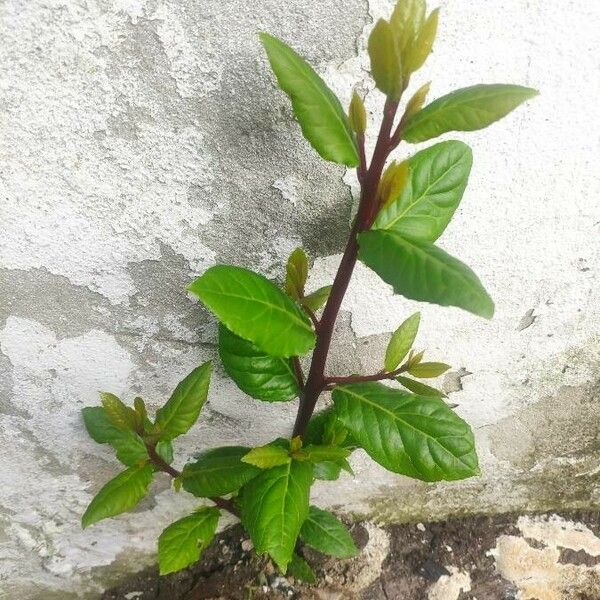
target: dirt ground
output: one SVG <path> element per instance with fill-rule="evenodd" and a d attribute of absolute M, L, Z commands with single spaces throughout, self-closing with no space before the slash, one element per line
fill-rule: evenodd
<path fill-rule="evenodd" d="M 337 600 L 355 599 L 366 600 L 600 600 L 600 512 L 580 512 L 567 514 L 525 515 L 507 515 L 458 519 L 438 523 L 393 525 L 381 527 L 371 522 L 348 523 L 355 541 L 361 550 L 358 557 L 347 560 L 329 559 L 307 548 L 301 552 L 315 570 L 319 580 L 316 585 L 308 586 L 278 574 L 268 560 L 257 558 L 239 526 L 223 532 L 195 567 L 160 579 L 155 568 L 147 569 L 105 593 L 101 600 L 255 600 L 266 599 Z"/>

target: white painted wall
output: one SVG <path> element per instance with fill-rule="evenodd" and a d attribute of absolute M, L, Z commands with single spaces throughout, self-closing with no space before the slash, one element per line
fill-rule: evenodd
<path fill-rule="evenodd" d="M 156 408 L 182 376 L 203 360 L 215 357 L 213 320 L 184 293 L 184 284 L 214 262 L 235 262 L 277 277 L 288 252 L 301 242 L 316 259 L 311 285 L 330 283 L 347 230 L 354 176 L 319 160 L 302 139 L 285 98 L 275 88 L 255 34 L 263 28 L 283 37 L 308 57 L 347 104 L 354 84 L 364 92 L 375 123 L 380 102 L 365 75 L 365 35 L 373 18 L 390 13 L 389 0 L 240 1 L 204 0 L 4 0 L 0 5 L 0 431 L 0 599 L 94 598 L 108 581 L 153 559 L 155 539 L 161 528 L 196 505 L 193 499 L 171 493 L 162 479 L 135 514 L 81 531 L 78 519 L 93 494 L 119 467 L 108 451 L 93 444 L 83 431 L 79 409 L 96 402 L 100 388 L 131 398 L 140 393 Z M 419 485 L 383 472 L 357 454 L 355 479 L 345 478 L 335 493 L 316 490 L 324 502 L 344 498 L 342 509 L 389 518 L 424 518 L 464 512 L 597 505 L 599 328 L 598 243 L 600 220 L 598 169 L 600 5 L 595 2 L 520 0 L 474 2 L 444 0 L 438 43 L 420 81 L 432 80 L 432 98 L 473 83 L 510 82 L 538 87 L 542 95 L 488 131 L 456 136 L 473 146 L 475 160 L 469 189 L 441 245 L 473 267 L 496 300 L 496 317 L 490 323 L 456 310 L 424 305 L 420 343 L 433 356 L 472 373 L 450 397 L 476 429 L 483 470 L 482 478 L 452 485 Z M 396 297 L 364 268 L 359 268 L 345 303 L 330 368 L 340 373 L 378 368 L 388 335 L 416 304 Z M 217 370 L 204 420 L 177 450 L 180 465 L 199 448 L 225 443 L 256 443 L 289 429 L 296 405 L 272 406 L 247 399 Z M 519 331 L 522 316 L 533 308 L 534 323 Z"/>

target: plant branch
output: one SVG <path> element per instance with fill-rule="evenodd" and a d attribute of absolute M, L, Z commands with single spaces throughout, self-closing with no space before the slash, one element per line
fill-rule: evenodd
<path fill-rule="evenodd" d="M 300 362 L 299 357 L 295 356 L 292 360 L 296 378 L 300 389 L 304 389 L 304 376 L 302 368 Z"/>
<path fill-rule="evenodd" d="M 316 315 L 311 309 L 306 306 L 303 306 L 303 309 L 307 314 L 310 318 L 316 331 L 317 333 L 320 325 L 320 322 Z"/>
<path fill-rule="evenodd" d="M 307 380 L 300 398 L 300 403 L 292 436 L 303 435 L 314 410 L 317 401 L 326 384 L 324 373 L 329 350 L 337 317 L 355 266 L 358 254 L 357 234 L 369 227 L 376 211 L 376 196 L 382 172 L 390 150 L 390 135 L 398 105 L 397 101 L 387 99 L 385 104 L 383 116 L 377 141 L 370 166 L 367 171 L 363 156 L 360 158 L 359 173 L 364 172 L 361 182 L 361 194 L 358 212 L 355 219 L 326 304 L 321 319 Z"/>
<path fill-rule="evenodd" d="M 330 386 L 341 385 L 351 383 L 355 383 L 384 380 L 389 379 L 394 379 L 399 375 L 408 370 L 408 365 L 405 364 L 393 371 L 389 372 L 382 371 L 371 375 L 357 375 L 334 377 L 326 377 L 325 380 L 328 390 Z"/>
<path fill-rule="evenodd" d="M 147 451 L 152 464 L 160 470 L 168 474 L 174 478 L 180 478 L 183 473 L 170 465 L 156 452 L 156 445 L 146 444 Z M 208 498 L 219 508 L 225 510 L 237 517 L 240 517 L 239 512 L 232 501 L 218 496 Z"/>

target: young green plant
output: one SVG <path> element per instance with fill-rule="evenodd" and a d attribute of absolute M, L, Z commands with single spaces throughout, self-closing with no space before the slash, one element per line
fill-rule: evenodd
<path fill-rule="evenodd" d="M 436 244 L 462 200 L 472 163 L 471 149 L 461 141 L 445 140 L 398 161 L 388 159 L 402 141 L 412 144 L 429 140 L 448 132 L 480 130 L 501 118 L 537 92 L 530 88 L 504 84 L 478 85 L 457 90 L 426 105 L 429 83 L 417 89 L 399 114 L 400 103 L 414 73 L 423 65 L 433 46 L 438 23 L 438 9 L 427 15 L 425 0 L 400 0 L 389 20 L 380 19 L 373 28 L 368 44 L 373 81 L 386 100 L 372 156 L 367 162 L 365 145 L 368 115 L 360 95 L 353 93 L 348 115 L 324 81 L 291 47 L 266 32 L 259 36 L 280 87 L 288 95 L 305 138 L 324 159 L 356 170 L 360 191 L 358 207 L 336 275 L 330 286 L 306 292 L 310 261 L 300 247 L 289 256 L 283 288 L 259 274 L 234 265 L 215 265 L 190 284 L 189 289 L 219 320 L 219 356 L 225 371 L 249 397 L 266 402 L 286 402 L 299 398 L 297 416 L 289 439 L 279 438 L 259 447 L 231 446 L 205 450 L 180 470 L 173 466 L 173 442 L 194 425 L 207 398 L 212 364 L 202 364 L 186 377 L 151 421 L 142 399 L 136 398 L 131 409 L 109 392 L 102 395 L 102 406 L 83 409 L 84 422 L 93 440 L 111 445 L 126 469 L 106 484 L 91 502 L 82 519 L 83 527 L 131 509 L 144 497 L 156 473 L 162 471 L 174 478 L 174 487 L 211 502 L 165 528 L 158 541 L 160 573 L 168 574 L 193 564 L 213 539 L 222 510 L 239 517 L 258 554 L 268 554 L 282 572 L 310 582 L 316 578 L 301 554 L 304 545 L 343 559 L 358 552 L 345 526 L 330 513 L 310 504 L 310 489 L 315 480 L 337 480 L 343 470 L 352 473 L 348 458 L 359 447 L 387 470 L 424 481 L 458 480 L 479 474 L 473 432 L 446 402 L 444 393 L 419 380 L 438 377 L 450 367 L 442 362 L 428 362 L 414 347 L 421 314 L 410 315 L 392 335 L 379 372 L 365 375 L 326 375 L 326 365 L 336 319 L 358 259 L 375 272 L 398 293 L 413 300 L 457 307 L 488 319 L 494 314 L 494 303 L 473 270 Z M 316 403 L 324 392 L 331 392 L 333 403 L 315 414 Z M 310 365 L 305 376 L 299 360 L 311 353 Z"/>

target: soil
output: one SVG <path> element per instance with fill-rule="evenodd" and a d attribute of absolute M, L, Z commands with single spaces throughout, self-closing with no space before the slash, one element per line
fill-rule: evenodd
<path fill-rule="evenodd" d="M 361 552 L 358 557 L 348 560 L 331 559 L 304 547 L 301 552 L 317 574 L 318 584 L 309 586 L 280 575 L 268 560 L 256 556 L 239 525 L 223 532 L 195 566 L 179 573 L 159 578 L 156 567 L 144 570 L 103 595 L 102 600 L 275 600 L 283 599 L 306 600 L 513 600 L 529 599 L 600 600 L 600 552 L 582 550 L 578 542 L 571 547 L 564 540 L 569 532 L 577 537 L 583 529 L 600 544 L 600 512 L 580 512 L 555 516 L 544 515 L 531 517 L 542 523 L 558 523 L 559 539 L 554 545 L 540 538 L 531 540 L 518 526 L 519 515 L 510 514 L 491 517 L 473 517 L 426 524 L 404 524 L 381 527 L 369 522 L 347 523 Z M 498 539 L 515 541 L 527 548 L 527 565 L 539 580 L 539 598 L 522 585 L 531 578 L 507 580 L 498 571 Z M 526 563 L 517 553 L 503 559 L 505 563 L 519 566 Z M 537 555 L 543 558 L 544 567 L 548 573 L 535 571 Z M 566 583 L 558 580 L 565 567 L 569 569 Z M 548 563 L 548 552 L 555 553 L 556 561 Z M 562 518 L 574 526 L 566 531 Z M 577 577 L 577 589 L 570 587 Z"/>

